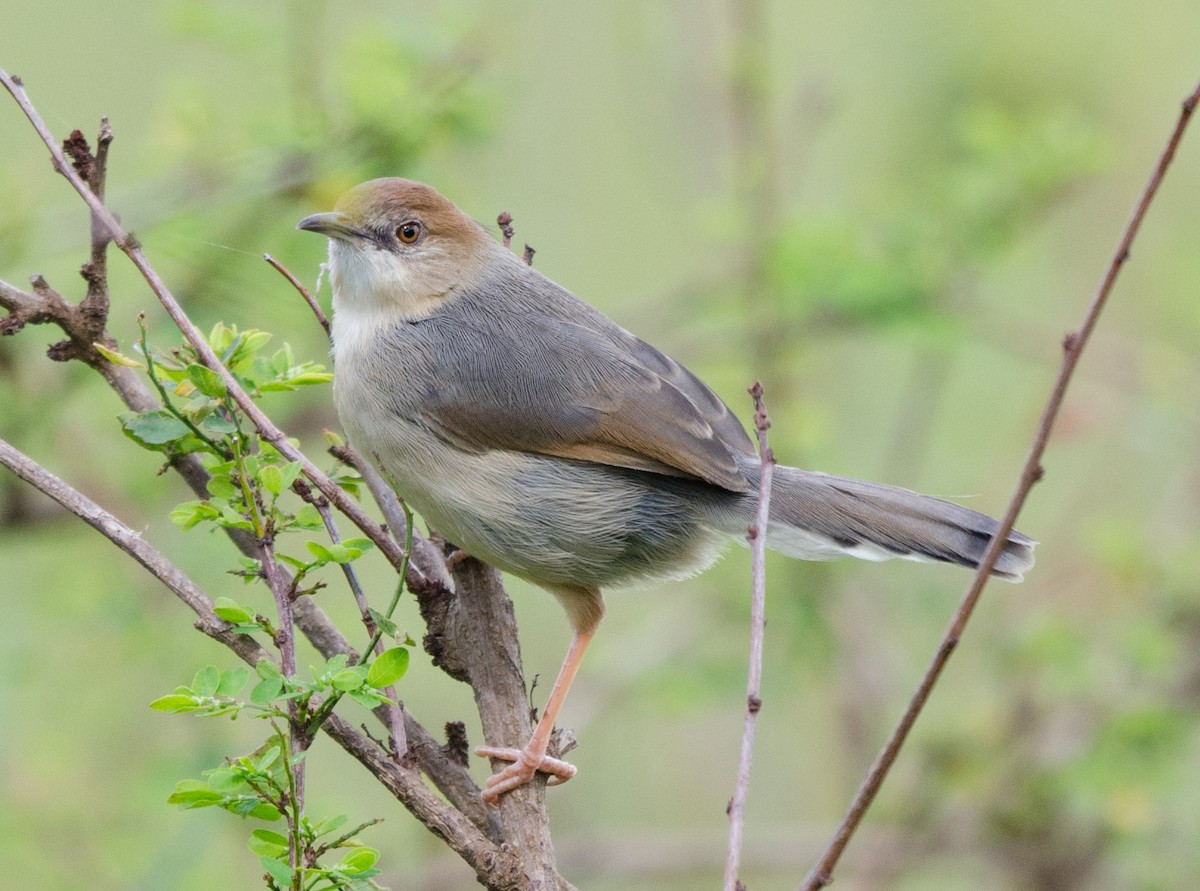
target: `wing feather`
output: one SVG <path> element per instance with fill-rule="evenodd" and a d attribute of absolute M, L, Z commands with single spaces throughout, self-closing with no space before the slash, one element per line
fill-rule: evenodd
<path fill-rule="evenodd" d="M 734 452 L 753 454 L 753 447 L 743 428 L 721 400 L 686 368 L 604 318 L 607 327 L 584 325 L 536 312 L 510 313 L 491 312 L 481 327 L 477 318 L 469 340 L 460 336 L 462 320 L 451 313 L 420 322 L 432 344 L 454 352 L 455 370 L 422 401 L 421 420 L 441 436 L 468 450 L 506 449 L 607 464 L 703 480 L 731 491 L 746 492 L 749 484 L 734 460 Z"/>

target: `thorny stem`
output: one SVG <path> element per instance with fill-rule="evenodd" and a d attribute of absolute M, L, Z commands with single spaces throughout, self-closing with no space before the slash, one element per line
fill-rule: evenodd
<path fill-rule="evenodd" d="M 1127 222 L 1113 254 L 1078 328 L 1064 336 L 1062 344 L 1063 355 L 1060 368 L 1038 423 L 1022 471 L 1007 510 L 906 709 L 869 770 L 829 844 L 801 886 L 801 891 L 816 891 L 833 881 L 833 870 L 881 786 L 947 662 L 956 647 L 1020 511 L 1034 485 L 1042 479 L 1044 472 L 1041 461 L 1068 387 L 1083 350 L 1105 306 L 1119 272 L 1129 258 L 1131 245 L 1172 161 L 1200 97 L 1200 83 L 1183 102 L 1179 118 Z"/>

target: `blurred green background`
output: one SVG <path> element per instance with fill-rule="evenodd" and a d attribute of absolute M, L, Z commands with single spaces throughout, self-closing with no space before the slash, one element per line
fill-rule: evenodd
<path fill-rule="evenodd" d="M 1196 3 L 960 2 L 365 3 L 315 0 L 2 3 L 0 65 L 18 74 L 58 137 L 109 116 L 115 129 L 107 197 L 197 322 L 268 328 L 303 357 L 323 360 L 324 338 L 288 285 L 259 259 L 267 251 L 312 283 L 325 248 L 293 225 L 358 181 L 383 174 L 426 179 L 481 221 L 510 210 L 540 269 L 694 369 L 748 418 L 747 384 L 764 379 L 777 454 L 788 463 L 891 482 L 1002 511 L 1057 364 L 1062 333 L 1075 326 L 1185 96 L 1200 75 Z M 900 762 L 837 873 L 838 889 L 1192 889 L 1200 872 L 1200 409 L 1199 133 L 1185 143 L 1081 367 L 1020 528 L 1041 541 L 1038 566 L 1023 586 L 992 585 Z M 164 804 L 176 781 L 257 745 L 261 727 L 153 714 L 145 704 L 227 653 L 191 629 L 189 614 L 109 544 L 5 474 L 0 478 L 0 885 L 13 888 L 190 889 L 256 886 L 258 869 L 237 820 L 222 812 L 181 812 Z M 744 697 L 749 577 L 746 552 L 740 549 L 702 578 L 609 596 L 610 613 L 562 717 L 578 734 L 578 779 L 550 795 L 562 870 L 583 889 L 691 889 L 719 883 Z M 968 577 L 961 570 L 910 564 L 770 564 L 765 678 L 742 876 L 752 889 L 797 886 L 911 692 Z M 237 563 L 220 535 L 176 532 L 165 516 L 186 490 L 120 434 L 117 401 L 94 373 L 43 358 L 57 332 L 32 327 L 0 342 L 0 433 L 139 528 L 209 590 L 266 605 L 270 598 L 225 573 Z M 77 300 L 88 218 L 14 105 L 0 102 L 0 276 L 21 285 L 36 271 Z M 330 744 L 310 754 L 310 811 L 388 818 L 369 832 L 393 889 L 471 888 L 472 874 Z M 553 676 L 567 641 L 567 623 L 550 597 L 512 582 L 529 675 Z M 407 704 L 428 727 L 471 716 L 471 695 L 419 655 L 402 686 Z M 143 310 L 159 344 L 175 339 L 146 286 L 116 257 L 110 327 L 128 348 Z M 327 388 L 266 402 L 313 456 L 335 420 Z M 321 595 L 324 608 L 350 623 L 350 600 L 335 583 Z M 362 564 L 378 601 L 391 591 L 380 559 Z M 409 601 L 400 620 L 419 638 L 422 626 Z"/>

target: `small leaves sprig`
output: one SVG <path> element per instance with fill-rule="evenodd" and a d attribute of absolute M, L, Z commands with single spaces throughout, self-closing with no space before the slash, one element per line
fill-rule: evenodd
<path fill-rule="evenodd" d="M 344 653 L 310 668 L 307 680 L 297 672 L 291 612 L 294 599 L 315 593 L 324 583 L 311 581 L 313 574 L 327 565 L 341 566 L 358 598 L 362 596 L 350 565 L 374 546 L 367 538 L 339 539 L 325 503 L 301 478 L 301 462 L 287 460 L 245 417 L 219 373 L 201 363 L 195 350 L 186 344 L 167 353 L 151 350 L 142 324 L 138 360 L 104 348 L 107 359 L 144 370 L 162 401 L 161 408 L 121 415 L 122 429 L 131 440 L 172 460 L 195 453 L 208 473 L 206 498 L 180 503 L 170 517 L 183 530 L 204 526 L 249 533 L 258 553 L 242 557 L 235 573 L 247 582 L 266 581 L 276 604 L 273 618 L 229 597 L 216 598 L 212 611 L 240 634 L 264 634 L 278 647 L 281 660 L 261 659 L 255 667 L 258 678 L 247 699 L 239 698 L 251 677 L 248 669 L 201 668 L 189 686 L 181 686 L 150 704 L 158 711 L 235 719 L 244 712 L 269 722 L 268 741 L 251 754 L 229 759 L 200 778 L 182 781 L 168 801 L 186 808 L 218 807 L 240 816 L 286 824 L 286 832 L 255 828 L 249 846 L 259 856 L 268 889 L 299 891 L 375 888 L 377 851 L 362 845 L 357 836 L 370 822 L 332 838 L 348 819 L 340 816 L 314 823 L 304 812 L 305 756 L 319 729 L 344 696 L 367 708 L 396 705 L 388 690 L 406 673 L 412 641 L 391 619 L 404 586 L 402 580 L 384 613 L 360 603 L 370 637 L 361 662 L 352 665 Z M 208 336 L 209 344 L 238 383 L 252 397 L 332 380 L 318 364 L 296 361 L 287 345 L 267 356 L 268 333 L 217 324 Z M 280 534 L 326 528 L 332 541 L 306 540 L 301 555 L 282 554 L 276 545 Z M 353 491 L 359 477 L 343 467 L 334 474 L 338 484 Z M 332 867 L 321 862 L 331 850 L 351 848 Z M 385 635 L 400 643 L 387 649 L 381 642 Z"/>
<path fill-rule="evenodd" d="M 244 818 L 287 823 L 287 833 L 261 828 L 253 830 L 248 845 L 260 858 L 267 887 L 279 891 L 286 889 L 344 889 L 362 891 L 379 887 L 370 879 L 381 872 L 375 865 L 380 852 L 361 843 L 358 833 L 379 820 L 368 821 L 332 839 L 327 838 L 349 821 L 344 814 L 314 822 L 298 808 L 295 773 L 306 752 L 284 757 L 290 749 L 285 723 L 289 720 L 288 701 L 304 702 L 305 710 L 323 696 L 333 700 L 345 694 L 368 706 L 388 701 L 383 689 L 401 679 L 408 666 L 408 649 L 399 647 L 387 651 L 369 665 L 348 666 L 345 656 L 335 656 L 319 666 L 310 667 L 311 681 L 285 678 L 275 663 L 265 659 L 256 664 L 257 682 L 246 701 L 238 698 L 251 677 L 244 666 L 222 671 L 211 665 L 198 671 L 189 686 L 182 686 L 150 703 L 153 710 L 235 719 L 244 712 L 268 721 L 272 729 L 267 741 L 255 752 L 235 758 L 205 772 L 202 779 L 181 780 L 167 802 L 189 809 L 217 807 Z M 330 851 L 350 848 L 334 866 L 324 866 L 321 861 Z"/>

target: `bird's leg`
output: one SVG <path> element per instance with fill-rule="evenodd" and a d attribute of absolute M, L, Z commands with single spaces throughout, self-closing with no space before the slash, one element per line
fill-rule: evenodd
<path fill-rule="evenodd" d="M 547 756 L 547 750 L 558 712 L 565 698 L 594 632 L 593 630 L 574 632 L 568 651 L 536 727 L 524 748 L 481 746 L 476 749 L 477 755 L 512 762 L 502 770 L 489 778 L 482 796 L 488 802 L 497 803 L 500 796 L 530 781 L 538 770 L 551 775 L 547 785 L 556 785 L 568 781 L 576 772 L 576 768 L 568 762 Z"/>

